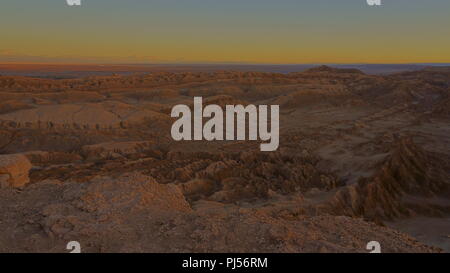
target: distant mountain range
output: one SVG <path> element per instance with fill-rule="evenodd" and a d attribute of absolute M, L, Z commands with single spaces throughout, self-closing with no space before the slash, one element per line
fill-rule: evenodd
<path fill-rule="evenodd" d="M 25 76 L 43 78 L 75 78 L 91 76 L 106 76 L 114 74 L 123 75 L 137 74 L 157 72 L 211 72 L 224 70 L 284 73 L 301 72 L 324 64 L 281 64 L 277 65 L 273 64 L 151 64 L 147 65 L 139 64 L 95 65 L 90 64 L 86 65 L 37 64 L 0 64 L 0 75 L 13 76 Z M 430 67 L 450 67 L 450 63 L 423 63 L 419 64 L 325 64 L 328 66 L 343 69 L 357 69 L 367 74 L 388 74 L 409 71 L 418 71 Z"/>

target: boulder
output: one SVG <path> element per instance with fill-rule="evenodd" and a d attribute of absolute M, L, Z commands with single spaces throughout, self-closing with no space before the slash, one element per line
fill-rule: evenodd
<path fill-rule="evenodd" d="M 3 186 L 18 187 L 22 187 L 29 182 L 29 171 L 32 166 L 29 160 L 24 155 L 20 154 L 10 154 L 8 155 L 0 155 L 0 175 L 1 185 Z"/>

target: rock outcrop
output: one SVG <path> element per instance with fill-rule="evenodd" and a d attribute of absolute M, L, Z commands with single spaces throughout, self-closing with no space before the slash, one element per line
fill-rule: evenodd
<path fill-rule="evenodd" d="M 401 217 L 410 217 L 419 214 L 430 216 L 441 216 L 450 212 L 450 176 L 443 168 L 442 160 L 424 151 L 413 143 L 412 138 L 402 138 L 395 143 L 391 155 L 381 168 L 377 174 L 370 178 L 362 179 L 356 184 L 350 185 L 338 191 L 328 205 L 330 210 L 337 214 L 361 217 L 376 221 L 391 220 Z"/>
<path fill-rule="evenodd" d="M 29 172 L 32 166 L 28 159 L 24 155 L 18 154 L 12 154 L 10 155 L 0 155 L 0 179 L 2 186 L 22 187 L 29 182 Z"/>

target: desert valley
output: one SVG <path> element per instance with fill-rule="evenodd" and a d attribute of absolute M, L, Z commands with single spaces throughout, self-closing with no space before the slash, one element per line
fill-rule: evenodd
<path fill-rule="evenodd" d="M 11 75 L 0 75 L 0 252 L 65 252 L 68 241 L 79 241 L 84 252 L 368 252 L 366 246 L 369 241 L 379 241 L 382 252 L 450 252 L 450 67 L 427 67 L 419 70 L 382 74 L 367 74 L 357 69 L 317 66 L 301 72 L 280 73 L 224 70 L 211 72 L 197 71 L 158 72 L 80 76 L 62 79 Z M 280 105 L 280 131 L 279 148 L 273 152 L 261 152 L 259 141 L 174 141 L 169 133 L 174 120 L 170 114 L 173 106 L 183 104 L 193 107 L 193 97 L 203 97 L 203 105 Z"/>

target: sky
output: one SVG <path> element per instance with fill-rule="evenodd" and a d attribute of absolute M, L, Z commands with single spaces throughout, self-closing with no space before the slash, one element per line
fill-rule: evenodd
<path fill-rule="evenodd" d="M 450 0 L 382 0 L 382 7 L 367 6 L 366 0 L 148 0 L 82 0 L 81 7 L 69 7 L 64 0 L 0 0 L 0 63 L 239 63 L 284 64 L 336 63 L 450 63 Z"/>

